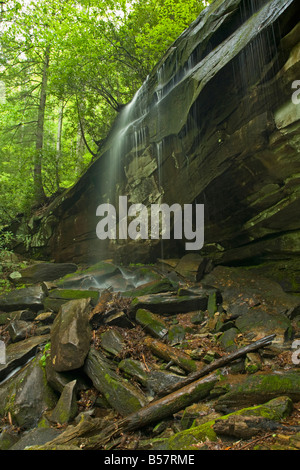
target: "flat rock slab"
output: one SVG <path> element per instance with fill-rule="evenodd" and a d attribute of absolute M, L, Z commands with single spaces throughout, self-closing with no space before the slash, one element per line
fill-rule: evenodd
<path fill-rule="evenodd" d="M 49 341 L 50 335 L 43 335 L 41 336 L 33 336 L 24 340 L 20 342 L 14 343 L 9 344 L 6 348 L 6 363 L 0 366 L 0 381 L 4 380 L 13 370 L 20 366 L 24 365 L 29 359 L 35 355 L 37 351 L 41 346 Z"/>
<path fill-rule="evenodd" d="M 37 445 L 35 446 L 40 446 L 49 442 L 55 438 L 62 432 L 57 429 L 51 428 L 36 428 L 30 431 L 29 431 L 23 435 L 19 441 L 10 448 L 10 450 L 23 450 L 27 447 Z"/>
<path fill-rule="evenodd" d="M 77 265 L 72 263 L 38 263 L 18 271 L 21 276 L 16 279 L 16 283 L 20 284 L 34 284 L 39 282 L 48 281 L 53 281 L 73 272 L 77 271 Z"/>
<path fill-rule="evenodd" d="M 247 376 L 236 383 L 230 384 L 230 390 L 219 398 L 215 407 L 216 411 L 227 412 L 237 409 L 256 404 L 264 403 L 279 396 L 287 396 L 294 402 L 300 401 L 300 370 L 293 371 L 288 371 L 268 373 L 263 373 Z"/>
<path fill-rule="evenodd" d="M 41 285 L 35 285 L 27 288 L 15 289 L 8 293 L 0 296 L 0 310 L 3 310 L 5 312 L 10 312 L 23 309 L 28 309 L 32 310 L 37 311 L 43 308 L 43 305 L 46 295 L 45 291 Z"/>
<path fill-rule="evenodd" d="M 186 313 L 198 310 L 206 310 L 208 303 L 208 294 L 204 289 L 200 295 L 192 295 L 178 296 L 171 293 L 167 293 L 148 295 L 137 297 L 131 302 L 131 311 L 135 312 L 139 309 L 147 309 L 153 313 L 168 314 Z"/>
<path fill-rule="evenodd" d="M 44 303 L 44 307 L 53 311 L 58 312 L 61 306 L 68 302 L 72 300 L 81 299 L 85 299 L 89 298 L 94 306 L 97 304 L 99 297 L 99 291 L 76 289 L 52 289 L 49 294 L 45 299 Z"/>
<path fill-rule="evenodd" d="M 78 270 L 73 273 L 67 275 L 60 279 L 57 283 L 58 287 L 69 289 L 88 289 L 92 287 L 97 288 L 102 288 L 103 283 L 108 279 L 119 272 L 119 268 L 115 265 L 109 262 L 102 261 L 98 263 L 89 267 L 89 268 L 82 270 Z"/>

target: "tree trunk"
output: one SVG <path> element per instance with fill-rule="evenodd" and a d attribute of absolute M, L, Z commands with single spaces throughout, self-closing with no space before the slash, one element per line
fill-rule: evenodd
<path fill-rule="evenodd" d="M 45 51 L 43 69 L 42 79 L 40 93 L 38 113 L 37 127 L 36 140 L 36 148 L 34 162 L 34 193 L 35 203 L 38 204 L 42 203 L 45 199 L 45 194 L 43 186 L 42 177 L 42 158 L 43 150 L 44 130 L 45 112 L 47 92 L 48 70 L 49 66 L 50 54 L 50 47 L 48 46 Z"/>
<path fill-rule="evenodd" d="M 61 159 L 61 155 L 62 149 L 61 151 L 62 145 L 61 147 L 62 135 L 63 115 L 64 110 L 64 106 L 63 102 L 61 102 L 59 110 L 59 115 L 57 132 L 56 145 L 56 157 L 55 166 L 56 186 L 58 190 L 60 186 L 60 184 L 59 167 Z"/>

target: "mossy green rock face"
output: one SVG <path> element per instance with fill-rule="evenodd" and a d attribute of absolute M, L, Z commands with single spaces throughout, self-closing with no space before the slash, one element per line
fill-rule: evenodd
<path fill-rule="evenodd" d="M 149 311 L 145 309 L 138 309 L 136 313 L 135 319 L 137 323 L 143 327 L 148 333 L 157 338 L 164 338 L 168 332 L 168 328 L 166 324 L 158 315 L 154 314 Z"/>
<path fill-rule="evenodd" d="M 4 417 L 10 412 L 12 417 L 13 423 L 25 429 L 29 429 L 36 426 L 43 413 L 48 409 L 52 409 L 56 405 L 57 397 L 55 393 L 47 383 L 44 370 L 40 364 L 40 354 L 9 379 L 0 385 L 0 416 Z"/>
<path fill-rule="evenodd" d="M 125 416 L 139 409 L 147 404 L 147 399 L 138 389 L 112 371 L 107 360 L 103 357 L 101 353 L 93 348 L 91 348 L 85 362 L 84 369 L 85 372 L 92 381 L 96 389 L 103 393 L 106 399 L 112 407 L 122 415 Z"/>
<path fill-rule="evenodd" d="M 240 382 L 232 385 L 229 392 L 219 398 L 215 408 L 219 411 L 227 412 L 247 405 L 251 405 L 255 403 L 262 403 L 279 396 L 288 396 L 292 400 L 296 402 L 300 400 L 300 371 L 286 371 L 288 372 L 273 373 L 269 374 L 263 373 L 256 373 L 258 374 L 248 376 Z"/>
<path fill-rule="evenodd" d="M 67 275 L 62 278 L 57 282 L 57 286 L 61 288 L 72 289 L 88 288 L 93 287 L 98 287 L 107 279 L 113 275 L 119 272 L 118 267 L 112 263 L 104 261 L 102 261 L 85 269 L 81 269 Z"/>
<path fill-rule="evenodd" d="M 153 450 L 197 450 L 197 444 L 204 442 L 207 440 L 216 441 L 218 437 L 213 428 L 216 418 L 201 425 L 182 431 L 167 439 L 155 442 L 153 446 Z M 289 397 L 279 397 L 264 404 L 243 409 L 218 418 L 216 419 L 225 419 L 233 415 L 260 416 L 273 420 L 279 421 L 291 413 L 293 407 L 292 402 Z"/>
<path fill-rule="evenodd" d="M 45 309 L 50 309 L 54 311 L 54 312 L 58 312 L 61 306 L 67 302 L 71 300 L 82 299 L 86 299 L 90 298 L 93 305 L 96 305 L 99 298 L 99 292 L 97 291 L 76 289 L 54 289 L 49 292 L 49 295 L 44 299 L 44 305 Z"/>
<path fill-rule="evenodd" d="M 136 288 L 129 291 L 123 292 L 122 296 L 131 297 L 139 297 L 141 296 L 153 294 L 166 292 L 173 291 L 174 287 L 172 283 L 167 279 L 160 280 L 159 278 L 159 280 L 155 280 L 148 283 L 144 284 L 139 287 Z"/>

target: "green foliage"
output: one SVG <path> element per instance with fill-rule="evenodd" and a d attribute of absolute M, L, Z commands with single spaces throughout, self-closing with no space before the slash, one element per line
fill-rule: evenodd
<path fill-rule="evenodd" d="M 0 23 L 1 42 L 0 49 L 0 224 L 10 222 L 18 212 L 30 211 L 31 206 L 36 202 L 36 185 L 41 183 L 43 192 L 48 196 L 73 184 L 93 160 L 97 151 L 97 142 L 105 138 L 120 107 L 129 101 L 166 50 L 184 29 L 196 18 L 207 2 L 203 0 L 117 0 L 65 0 L 61 3 L 54 0 L 29 0 L 25 2 L 11 0 L 4 5 Z"/>
<path fill-rule="evenodd" d="M 50 355 L 51 351 L 51 344 L 50 342 L 46 344 L 44 348 L 43 353 L 40 359 L 40 365 L 44 368 L 46 367 L 46 363 L 47 359 Z"/>

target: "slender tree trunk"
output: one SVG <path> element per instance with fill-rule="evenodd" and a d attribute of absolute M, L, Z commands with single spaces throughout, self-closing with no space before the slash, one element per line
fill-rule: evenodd
<path fill-rule="evenodd" d="M 77 132 L 76 151 L 76 162 L 75 173 L 76 175 L 80 175 L 83 168 L 83 164 L 82 159 L 84 153 L 85 147 L 84 141 L 82 135 L 81 128 L 79 122 L 78 123 Z"/>
<path fill-rule="evenodd" d="M 64 109 L 64 105 L 61 101 L 59 112 L 58 126 L 57 130 L 56 147 L 56 159 L 55 163 L 56 181 L 56 186 L 58 190 L 60 186 L 60 184 L 59 167 L 61 159 L 61 151 L 62 145 L 61 147 L 62 137 L 63 116 Z"/>
<path fill-rule="evenodd" d="M 43 150 L 44 130 L 45 112 L 47 92 L 48 70 L 49 66 L 50 52 L 50 47 L 48 46 L 45 51 L 42 80 L 40 92 L 37 126 L 36 141 L 36 149 L 34 161 L 34 193 L 35 203 L 42 203 L 45 199 L 45 194 L 43 186 L 42 177 L 42 158 Z"/>

